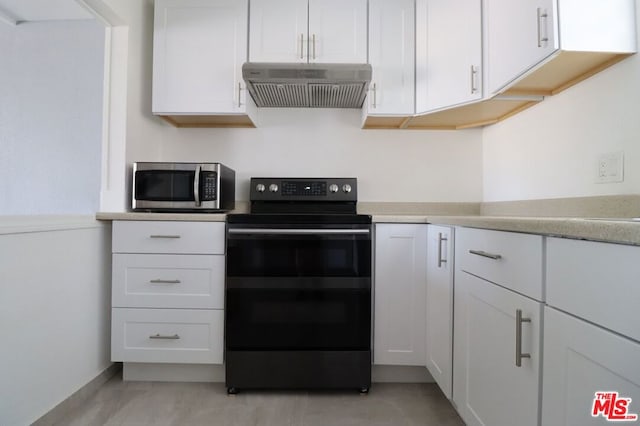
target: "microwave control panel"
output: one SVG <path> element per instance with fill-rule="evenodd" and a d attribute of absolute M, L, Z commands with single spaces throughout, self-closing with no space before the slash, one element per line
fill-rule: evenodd
<path fill-rule="evenodd" d="M 217 198 L 217 172 L 202 171 L 201 174 L 200 189 L 201 193 L 200 196 L 201 201 L 215 201 Z"/>

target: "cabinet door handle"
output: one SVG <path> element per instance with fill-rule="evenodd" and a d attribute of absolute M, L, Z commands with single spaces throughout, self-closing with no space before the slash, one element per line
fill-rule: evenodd
<path fill-rule="evenodd" d="M 483 257 L 489 258 L 494 260 L 498 260 L 502 258 L 503 257 L 499 254 L 494 254 L 479 250 L 469 250 L 469 253 Z"/>
<path fill-rule="evenodd" d="M 179 235 L 150 235 L 149 238 L 156 239 L 179 239 L 182 237 Z"/>
<path fill-rule="evenodd" d="M 515 351 L 516 353 L 515 365 L 518 367 L 521 367 L 523 358 L 531 358 L 531 354 L 527 353 L 522 353 L 522 323 L 526 322 L 531 324 L 531 318 L 522 318 L 522 309 L 516 309 L 516 335 L 515 339 L 516 347 Z"/>
<path fill-rule="evenodd" d="M 478 74 L 478 70 L 476 66 L 472 65 L 471 65 L 470 69 L 471 87 L 471 94 L 474 94 L 478 92 L 477 78 Z"/>
<path fill-rule="evenodd" d="M 548 14 L 546 10 L 541 8 L 537 8 L 537 17 L 538 27 L 537 25 L 538 33 L 538 48 L 546 47 L 546 43 L 549 41 L 548 34 Z M 543 24 L 543 19 L 544 21 L 544 27 Z M 543 27 L 544 29 L 544 35 L 543 32 Z"/>
<path fill-rule="evenodd" d="M 172 280 L 155 279 L 148 281 L 152 284 L 180 284 L 181 282 L 181 280 L 176 280 L 178 279 Z"/>
<path fill-rule="evenodd" d="M 440 268 L 441 267 L 443 263 L 447 263 L 447 260 L 442 258 L 443 248 L 442 249 L 443 243 L 444 241 L 448 241 L 448 238 L 445 236 L 443 236 L 443 233 L 439 233 L 438 244 L 438 268 Z"/>
<path fill-rule="evenodd" d="M 375 109 L 377 108 L 377 88 L 376 83 L 373 83 L 372 86 L 373 99 L 372 108 Z"/>
<path fill-rule="evenodd" d="M 303 60 L 304 58 L 304 34 L 301 33 L 300 36 L 300 59 Z"/>
<path fill-rule="evenodd" d="M 242 93 L 243 87 L 242 89 L 242 85 L 239 81 L 238 86 L 238 107 L 239 109 L 242 105 Z"/>
<path fill-rule="evenodd" d="M 180 339 L 180 336 L 178 334 L 170 335 L 163 335 L 157 334 L 155 335 L 151 335 L 150 334 L 149 339 L 171 340 L 176 340 Z"/>
<path fill-rule="evenodd" d="M 316 36 L 314 33 L 312 36 L 312 57 L 314 61 L 316 58 Z"/>

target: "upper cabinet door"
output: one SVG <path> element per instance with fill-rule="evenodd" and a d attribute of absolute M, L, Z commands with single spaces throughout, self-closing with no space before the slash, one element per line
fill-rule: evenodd
<path fill-rule="evenodd" d="M 485 0 L 485 31 L 488 66 L 488 89 L 491 94 L 499 92 L 506 85 L 556 50 L 556 33 L 557 29 L 554 5 L 554 0 Z"/>
<path fill-rule="evenodd" d="M 418 0 L 416 6 L 417 13 L 416 90 L 416 112 L 420 113 L 440 109 L 481 99 L 482 94 L 482 11 L 481 0 Z"/>
<path fill-rule="evenodd" d="M 414 113 L 414 100 L 415 92 L 414 79 L 415 67 L 414 0 L 369 0 L 369 62 L 373 69 L 373 76 L 367 101 L 367 114 L 372 115 L 410 115 Z"/>
<path fill-rule="evenodd" d="M 367 63 L 367 0 L 309 0 L 309 62 L 332 63 Z"/>
<path fill-rule="evenodd" d="M 253 62 L 307 62 L 308 48 L 308 0 L 252 0 L 250 8 L 250 29 L 249 33 L 250 41 L 249 59 Z"/>
<path fill-rule="evenodd" d="M 247 56 L 247 24 L 248 2 L 244 0 L 155 0 L 153 79 L 153 113 L 181 113 L 185 114 L 241 112 L 245 110 L 245 92 L 242 88 L 241 67 Z"/>

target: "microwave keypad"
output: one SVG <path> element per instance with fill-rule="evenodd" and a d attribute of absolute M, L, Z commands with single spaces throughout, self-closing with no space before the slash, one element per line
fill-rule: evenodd
<path fill-rule="evenodd" d="M 217 176 L 215 172 L 202 172 L 201 179 L 201 201 L 212 201 L 216 200 L 217 180 Z"/>

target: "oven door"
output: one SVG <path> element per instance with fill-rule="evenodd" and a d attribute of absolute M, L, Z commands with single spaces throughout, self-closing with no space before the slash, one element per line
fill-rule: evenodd
<path fill-rule="evenodd" d="M 329 228 L 315 227 L 264 228 L 235 225 L 228 228 L 227 249 L 226 312 L 226 350 L 369 350 L 371 338 L 371 225 L 333 225 Z"/>

